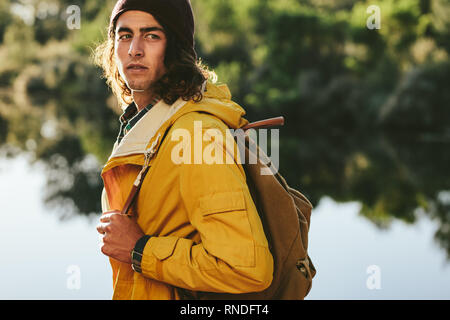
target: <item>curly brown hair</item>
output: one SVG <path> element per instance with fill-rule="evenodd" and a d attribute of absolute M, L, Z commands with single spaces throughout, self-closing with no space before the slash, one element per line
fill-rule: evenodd
<path fill-rule="evenodd" d="M 153 92 L 170 105 L 174 103 L 180 97 L 186 101 L 193 100 L 197 103 L 203 99 L 202 88 L 203 83 L 207 80 L 213 82 L 217 82 L 217 75 L 206 67 L 201 60 L 196 58 L 192 53 L 192 49 L 186 48 L 183 41 L 179 41 L 171 31 L 167 27 L 162 24 L 164 30 L 167 38 L 167 44 L 164 62 L 167 70 L 166 74 L 152 85 Z M 120 74 L 114 57 L 115 51 L 115 32 L 114 28 L 109 28 L 108 33 L 108 39 L 96 47 L 93 53 L 94 63 L 103 69 L 103 76 L 123 109 L 133 102 L 132 92 Z"/>

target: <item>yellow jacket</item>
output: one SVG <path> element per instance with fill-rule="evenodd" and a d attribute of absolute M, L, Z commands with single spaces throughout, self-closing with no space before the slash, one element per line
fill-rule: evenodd
<path fill-rule="evenodd" d="M 200 120 L 203 134 L 209 129 L 219 129 L 224 135 L 228 128 L 235 129 L 243 127 L 249 122 L 243 118 L 245 111 L 231 100 L 231 96 L 227 87 L 208 84 L 203 100 L 198 103 L 192 101 L 186 102 L 180 99 L 170 107 L 161 101 L 147 113 L 124 138 L 120 145 L 115 145 L 112 155 L 101 173 L 105 186 L 102 198 L 103 211 L 121 210 L 133 183 L 144 162 L 143 152 L 154 143 L 158 146 L 164 133 L 169 130 L 157 153 L 150 163 L 151 167 L 144 181 L 135 205 L 132 209 L 143 232 L 153 236 L 146 245 L 142 261 L 142 274 L 133 271 L 130 265 L 110 259 L 113 272 L 113 299 L 151 299 L 155 300 L 180 299 L 176 287 L 197 291 L 242 293 L 262 291 L 272 283 L 273 261 L 260 219 L 247 187 L 245 173 L 239 161 L 231 162 L 224 161 L 224 164 L 198 164 L 174 163 L 173 150 L 180 146 L 180 141 L 173 140 L 175 130 L 182 129 L 194 137 L 195 122 Z M 225 159 L 231 150 L 224 145 L 221 151 Z M 205 139 L 202 144 L 202 152 L 213 143 Z M 193 140 L 191 145 L 194 160 Z"/>

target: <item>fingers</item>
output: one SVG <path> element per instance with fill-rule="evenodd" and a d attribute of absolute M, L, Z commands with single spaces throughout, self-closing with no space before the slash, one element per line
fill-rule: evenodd
<path fill-rule="evenodd" d="M 113 212 L 108 212 L 101 216 L 100 218 L 100 222 L 96 227 L 98 233 L 103 235 L 107 233 L 107 232 L 111 232 L 111 231 L 112 226 L 110 225 L 120 217 L 124 216 L 118 211 L 111 211 Z"/>
<path fill-rule="evenodd" d="M 97 230 L 99 234 L 104 235 L 109 232 L 111 232 L 111 224 L 109 223 L 99 223 L 96 227 Z"/>
<path fill-rule="evenodd" d="M 109 222 L 111 221 L 111 217 L 118 215 L 120 215 L 122 214 L 118 211 L 109 211 L 111 212 L 106 212 L 100 217 L 100 221 L 103 222 Z"/>
<path fill-rule="evenodd" d="M 96 229 L 100 235 L 105 235 L 106 233 L 111 231 L 111 222 L 113 222 L 117 217 L 123 215 L 118 211 L 111 211 L 109 212 L 105 212 L 100 218 L 100 222 L 96 227 Z"/>
<path fill-rule="evenodd" d="M 103 234 L 105 233 L 101 224 L 98 224 L 96 227 L 96 229 L 99 234 Z"/>
<path fill-rule="evenodd" d="M 106 233 L 105 226 L 107 226 L 103 223 L 99 223 L 96 227 L 96 229 L 100 235 L 101 233 L 102 235 Z"/>

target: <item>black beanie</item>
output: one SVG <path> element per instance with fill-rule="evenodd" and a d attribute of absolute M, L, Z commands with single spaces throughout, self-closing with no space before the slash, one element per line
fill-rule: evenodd
<path fill-rule="evenodd" d="M 195 28 L 194 19 L 192 8 L 189 0 L 118 0 L 113 10 L 110 21 L 110 29 L 111 31 L 115 29 L 117 20 L 122 13 L 132 10 L 144 11 L 154 16 L 154 18 L 167 27 L 176 35 L 176 37 L 186 45 L 196 60 L 197 56 L 194 47 L 194 32 Z"/>

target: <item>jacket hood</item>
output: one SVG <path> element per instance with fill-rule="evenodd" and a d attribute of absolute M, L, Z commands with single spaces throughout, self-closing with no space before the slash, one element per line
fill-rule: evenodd
<path fill-rule="evenodd" d="M 203 99 L 199 102 L 189 101 L 185 101 L 180 98 L 172 105 L 168 105 L 162 101 L 156 104 L 130 131 L 123 139 L 120 144 L 115 143 L 109 162 L 114 159 L 134 155 L 140 155 L 144 154 L 157 138 L 163 135 L 174 123 L 177 119 L 186 114 L 193 112 L 203 112 L 211 114 L 223 121 L 230 129 L 238 129 L 248 124 L 247 120 L 243 118 L 246 113 L 243 108 L 231 100 L 231 94 L 227 85 L 216 85 L 208 83 L 205 88 L 203 95 Z"/>
<path fill-rule="evenodd" d="M 204 93 L 204 99 L 199 103 L 192 103 L 185 107 L 184 113 L 196 111 L 209 113 L 215 116 L 227 124 L 228 127 L 232 129 L 238 129 L 249 123 L 243 117 L 246 113 L 243 108 L 231 100 L 231 94 L 227 85 L 221 85 L 217 86 L 212 84 L 208 84 L 205 92 Z"/>

